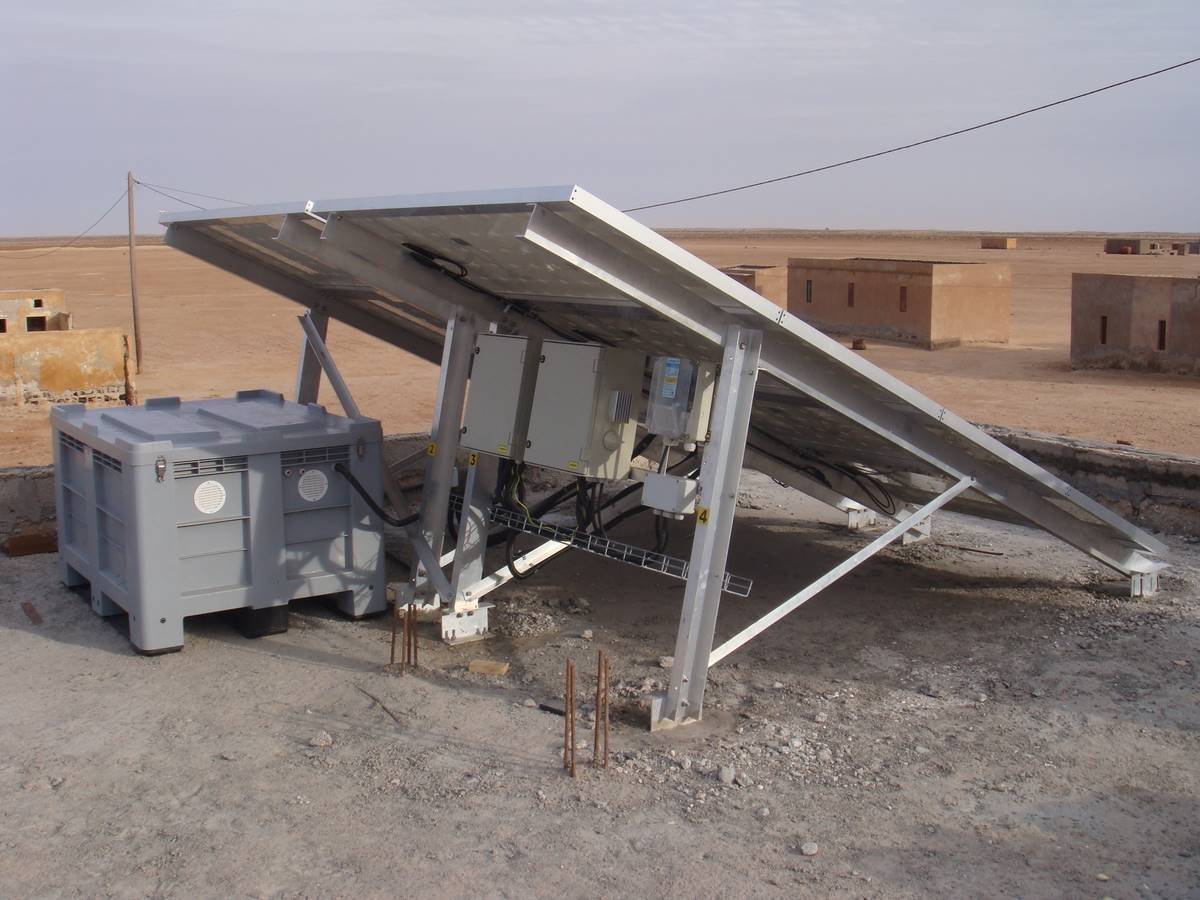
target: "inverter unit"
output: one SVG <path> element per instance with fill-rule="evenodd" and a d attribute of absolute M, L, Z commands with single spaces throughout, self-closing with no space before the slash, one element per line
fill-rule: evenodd
<path fill-rule="evenodd" d="M 542 346 L 528 429 L 525 462 L 596 480 L 620 480 L 628 475 L 642 403 L 645 354 L 597 345 L 545 340 Z"/>
<path fill-rule="evenodd" d="M 460 446 L 520 462 L 524 455 L 530 411 L 539 362 L 541 341 L 524 337 L 486 333 L 478 336 L 474 350 L 467 403 L 460 438 Z"/>
<path fill-rule="evenodd" d="M 383 611 L 386 605 L 382 524 L 334 466 L 343 465 L 375 496 L 382 495 L 381 426 L 375 419 L 337 417 L 318 406 L 289 403 L 277 392 L 243 391 L 233 398 L 182 402 L 177 397 L 152 400 L 137 408 L 87 409 L 81 405 L 56 406 L 52 412 L 61 577 L 68 586 L 89 585 L 92 609 L 102 617 L 127 612 L 130 640 L 141 652 L 156 653 L 182 648 L 184 617 L 226 610 L 242 610 L 242 628 L 251 636 L 286 630 L 288 601 L 296 598 L 336 594 L 341 612 L 356 617 Z"/>

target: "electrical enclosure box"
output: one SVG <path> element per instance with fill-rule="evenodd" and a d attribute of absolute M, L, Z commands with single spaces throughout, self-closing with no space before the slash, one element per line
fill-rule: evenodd
<path fill-rule="evenodd" d="M 648 473 L 644 481 L 641 498 L 642 505 L 674 515 L 695 513 L 698 482 L 694 479 L 660 473 Z"/>
<path fill-rule="evenodd" d="M 540 340 L 516 336 L 481 334 L 477 338 L 470 378 L 469 389 L 460 442 L 463 447 L 519 461 L 523 458 L 530 412 L 537 373 Z"/>
<path fill-rule="evenodd" d="M 712 365 L 678 357 L 661 356 L 654 358 L 646 417 L 646 430 L 671 442 L 693 443 L 705 441 L 707 435 L 715 384 L 715 373 Z"/>
<path fill-rule="evenodd" d="M 385 610 L 386 604 L 382 524 L 334 466 L 341 461 L 373 496 L 382 496 L 381 427 L 375 419 L 338 417 L 315 405 L 299 405 L 269 391 L 243 391 L 233 398 L 182 402 L 176 398 L 152 400 L 137 408 L 87 409 L 81 405 L 56 406 L 51 413 L 61 577 L 69 587 L 89 583 L 92 609 L 101 616 L 127 612 L 130 640 L 142 652 L 161 652 L 182 647 L 184 617 L 239 608 L 250 631 L 260 634 L 286 630 L 286 605 L 293 598 L 337 594 L 340 610 L 355 617 Z"/>
<path fill-rule="evenodd" d="M 643 354 L 594 345 L 554 341 L 543 341 L 529 424 L 525 461 L 592 479 L 615 480 L 628 476 L 641 406 L 645 361 Z"/>

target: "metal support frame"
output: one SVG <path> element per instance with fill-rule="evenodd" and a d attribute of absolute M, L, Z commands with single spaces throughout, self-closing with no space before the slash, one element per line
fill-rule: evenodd
<path fill-rule="evenodd" d="M 302 404 L 316 403 L 318 401 L 322 368 L 321 362 L 313 345 L 308 336 L 308 330 L 303 324 L 304 316 L 301 320 L 305 333 L 301 338 L 300 356 L 297 371 L 295 394 L 296 402 Z M 329 315 L 325 310 L 319 308 L 309 309 L 306 315 L 322 343 L 327 339 Z"/>
<path fill-rule="evenodd" d="M 456 457 L 470 369 L 477 332 L 473 316 L 459 314 L 447 322 L 444 352 L 439 377 L 430 441 L 428 445 L 421 504 L 420 532 L 435 559 L 439 559 L 442 553 L 450 494 L 456 474 Z M 440 597 L 441 604 L 451 604 L 454 596 L 447 583 L 445 590 L 432 584 L 430 565 L 420 559 L 415 567 L 411 585 L 413 598 L 427 607 L 437 602 L 431 591 Z"/>
<path fill-rule="evenodd" d="M 319 381 L 320 370 L 324 371 L 346 416 L 352 418 L 361 418 L 361 412 L 337 366 L 327 349 L 324 340 L 324 335 L 310 313 L 297 317 L 305 336 L 300 373 L 298 373 L 298 382 L 305 378 L 306 374 L 303 367 L 307 362 L 310 354 L 316 360 L 318 368 L 316 377 Z"/>
<path fill-rule="evenodd" d="M 489 633 L 488 612 L 490 604 L 481 604 L 475 585 L 482 579 L 489 529 L 488 511 L 495 491 L 498 461 L 495 457 L 472 452 L 468 462 L 449 593 L 449 608 L 441 617 L 442 638 L 446 643 L 455 644 L 487 637 Z"/>
<path fill-rule="evenodd" d="M 725 571 L 761 350 L 762 333 L 735 325 L 728 328 L 724 338 L 721 368 L 713 410 L 710 439 L 704 450 L 699 481 L 695 531 L 670 683 L 665 694 L 655 698 L 651 710 L 651 729 L 669 727 L 700 718 L 707 673 Z"/>
<path fill-rule="evenodd" d="M 319 319 L 310 312 L 298 317 L 304 336 L 300 365 L 297 377 L 297 402 L 316 402 L 317 392 L 321 371 L 325 373 L 346 415 L 352 418 L 361 418 L 361 412 L 324 341 L 324 330 L 318 323 L 328 318 L 323 313 Z M 394 509 L 402 516 L 409 514 L 409 506 L 393 474 L 381 460 L 381 474 L 384 490 Z M 315 363 L 315 372 L 305 370 L 311 358 Z M 302 392 L 311 389 L 311 400 L 304 400 Z"/>
<path fill-rule="evenodd" d="M 165 243 L 267 290 L 281 295 L 311 309 L 322 309 L 331 317 L 373 335 L 397 347 L 429 361 L 435 362 L 441 357 L 442 345 L 430 336 L 421 335 L 397 324 L 392 317 L 374 314 L 355 302 L 337 297 L 335 292 L 319 289 L 237 253 L 214 239 L 194 229 L 171 224 L 164 236 Z"/>
<path fill-rule="evenodd" d="M 926 429 L 915 428 L 905 414 L 864 388 L 874 383 L 946 427 L 964 432 L 974 428 L 949 410 L 937 407 L 910 387 L 880 370 L 858 379 L 851 373 L 863 363 L 834 340 L 810 333 L 780 310 L 774 313 L 777 329 L 764 334 L 761 362 L 763 371 L 953 478 L 973 477 L 975 490 L 1014 511 L 1096 559 L 1125 574 L 1152 571 L 1160 566 L 1145 551 L 1165 552 L 1163 545 L 1144 534 L 1135 543 L 1074 517 L 1027 484 L 1016 481 L 996 465 L 972 456 L 968 451 Z M 525 233 L 526 239 L 613 287 L 646 307 L 712 344 L 720 341 L 726 327 L 738 320 L 736 307 L 718 307 L 662 269 L 652 268 L 546 207 L 538 205 L 532 213 Z M 697 266 L 687 253 L 644 226 L 625 218 L 615 221 L 610 206 L 581 193 L 573 202 L 623 231 L 627 239 L 652 249 L 687 270 L 691 277 L 714 283 L 726 278 L 710 266 Z M 1121 518 L 1069 485 L 1043 471 L 994 439 L 975 435 L 974 440 L 1000 459 L 1041 481 L 1100 520 L 1120 529 L 1130 528 Z M 794 338 L 820 346 L 826 357 L 806 358 L 795 352 Z M 770 303 L 747 288 L 743 305 L 759 308 Z"/>
<path fill-rule="evenodd" d="M 725 641 L 711 652 L 706 661 L 708 666 L 713 665 L 802 605 L 821 591 L 898 539 L 922 521 L 927 521 L 934 512 L 974 485 L 971 478 L 964 478 L 910 515 L 902 519 L 895 525 L 866 546 L 777 607 Z"/>
<path fill-rule="evenodd" d="M 826 505 L 846 513 L 848 530 L 858 530 L 874 525 L 878 514 L 876 510 L 868 507 L 819 482 L 815 479 L 789 466 L 784 465 L 752 447 L 747 447 L 745 457 L 747 465 Z"/>

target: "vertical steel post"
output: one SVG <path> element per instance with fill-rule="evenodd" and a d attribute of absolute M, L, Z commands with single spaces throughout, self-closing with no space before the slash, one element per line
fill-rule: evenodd
<path fill-rule="evenodd" d="M 651 729 L 671 727 L 700 718 L 724 576 L 761 349 L 761 332 L 734 325 L 728 327 L 724 338 L 720 378 L 714 404 L 710 440 L 704 449 L 697 500 L 696 525 L 671 677 L 667 693 L 653 699 L 651 711 Z"/>
<path fill-rule="evenodd" d="M 298 366 L 295 392 L 296 402 L 301 404 L 316 403 L 318 399 L 322 366 L 316 349 L 305 333 L 301 339 L 300 359 Z M 313 307 L 308 314 L 312 323 L 322 341 L 326 341 L 329 316 L 326 311 Z"/>
<path fill-rule="evenodd" d="M 498 462 L 496 457 L 471 452 L 469 456 L 451 582 L 452 593 L 452 612 L 465 612 L 478 608 L 479 604 L 475 586 L 483 577 L 484 558 L 488 535 L 488 512 L 496 486 Z"/>
<path fill-rule="evenodd" d="M 476 328 L 473 318 L 460 313 L 448 321 L 426 464 L 422 496 L 420 529 L 435 558 L 439 558 L 442 553 L 450 493 L 454 478 L 456 458 L 470 369 L 476 337 Z M 414 559 L 413 596 L 425 606 L 430 600 L 431 586 L 424 566 Z M 453 597 L 442 597 L 441 602 L 449 604 Z"/>

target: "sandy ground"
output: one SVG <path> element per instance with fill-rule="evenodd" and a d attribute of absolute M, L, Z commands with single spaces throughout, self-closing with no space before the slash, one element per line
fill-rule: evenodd
<path fill-rule="evenodd" d="M 712 670 L 704 724 L 669 736 L 645 732 L 643 700 L 669 676 L 657 660 L 672 649 L 682 591 L 676 581 L 575 553 L 497 595 L 503 630 L 538 633 L 450 649 L 423 635 L 418 674 L 386 676 L 386 623 L 342 621 L 318 601 L 295 604 L 289 633 L 248 642 L 220 615 L 189 619 L 183 653 L 147 659 L 131 652 L 120 619 L 99 620 L 79 596 L 59 586 L 52 555 L 0 560 L 0 894 L 7 896 L 206 897 L 563 896 L 896 897 L 957 896 L 1183 897 L 1200 895 L 1200 693 L 1200 546 L 1171 540 L 1177 563 L 1152 600 L 1122 599 L 1124 585 L 1069 548 L 1035 532 L 946 514 L 934 524 L 939 543 L 887 551 Z M 726 636 L 862 544 L 863 537 L 817 521 L 798 495 L 750 473 L 743 492 L 729 569 L 757 577 L 751 599 L 726 601 L 717 631 Z M 614 657 L 613 768 L 570 779 L 560 769 L 561 719 L 529 705 L 560 702 L 563 659 L 577 659 L 585 715 L 598 646 Z M 470 674 L 465 666 L 474 656 L 508 660 L 513 670 L 503 679 Z M 621 527 L 631 541 L 651 540 L 645 520 Z M 580 762 L 590 760 L 590 731 L 580 723 Z"/>
<path fill-rule="evenodd" d="M 747 232 L 676 237 L 684 246 L 713 263 L 784 263 L 790 255 L 873 256 L 1005 261 L 1014 267 L 1013 343 L 927 351 L 872 342 L 865 356 L 971 420 L 1111 441 L 1124 440 L 1145 448 L 1200 456 L 1200 379 L 1131 372 L 1072 371 L 1068 366 L 1070 273 L 1078 271 L 1200 275 L 1200 257 L 1123 257 L 1102 255 L 1100 237 L 1027 238 L 1019 251 L 980 251 L 973 236 Z M 142 396 L 214 397 L 252 386 L 291 390 L 299 337 L 295 305 L 164 246 L 156 245 L 139 250 L 146 368 L 139 383 Z M 429 427 L 436 376 L 434 367 L 335 323 L 331 328 L 330 345 L 362 409 L 380 418 L 388 432 L 414 431 Z M 0 258 L 0 287 L 52 286 L 65 288 L 77 327 L 120 326 L 131 331 L 126 250 L 122 247 L 88 247 L 28 260 Z M 50 461 L 45 410 L 4 410 L 0 412 L 0 465 L 44 463 Z"/>

